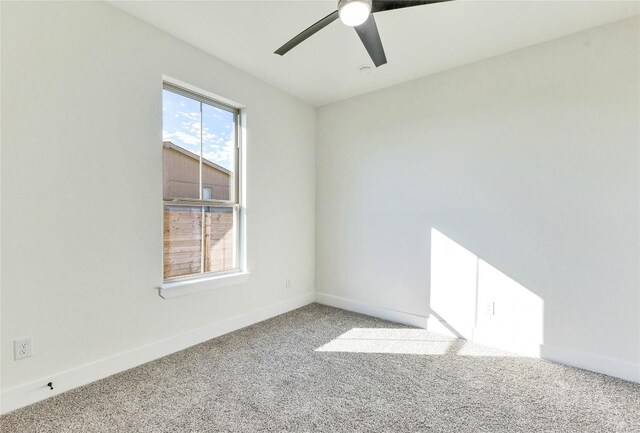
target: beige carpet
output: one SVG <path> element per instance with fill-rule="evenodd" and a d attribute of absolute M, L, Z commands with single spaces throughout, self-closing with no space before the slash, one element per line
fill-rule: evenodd
<path fill-rule="evenodd" d="M 314 304 L 210 341 L 178 353 L 0 417 L 1 432 L 435 432 L 560 432 L 567 433 L 640 432 L 640 385 L 544 361 L 511 356 L 473 344 L 338 309 Z"/>

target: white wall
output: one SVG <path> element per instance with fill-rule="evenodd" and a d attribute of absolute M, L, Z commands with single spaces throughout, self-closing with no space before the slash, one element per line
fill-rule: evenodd
<path fill-rule="evenodd" d="M 542 344 L 542 356 L 640 381 L 639 116 L 639 20 L 633 18 L 320 108 L 318 112 L 317 140 L 316 289 L 324 299 L 339 298 L 420 316 L 436 313 L 463 336 L 512 346 L 520 342 L 530 349 Z M 495 302 L 495 316 L 484 312 L 489 302 Z"/>
<path fill-rule="evenodd" d="M 2 215 L 2 343 L 2 391 L 70 369 L 300 296 L 312 299 L 314 279 L 315 159 L 315 109 L 204 53 L 181 42 L 104 3 L 34 3 L 2 2 Z M 161 154 L 162 108 L 161 91 L 164 74 L 246 105 L 248 134 L 247 167 L 248 264 L 251 274 L 248 283 L 168 300 L 160 298 L 157 288 L 162 282 L 162 213 Z M 34 357 L 13 362 L 13 339 L 32 336 Z M 286 290 L 285 279 L 290 278 L 293 286 Z"/>
<path fill-rule="evenodd" d="M 313 108 L 103 3 L 2 3 L 1 257 L 1 377 L 3 396 L 32 382 L 43 395 L 41 380 L 88 365 L 76 383 L 91 379 L 92 363 L 125 353 L 113 369 L 144 358 L 133 353 L 151 345 L 158 355 L 173 343 L 152 345 L 198 329 L 227 329 L 247 321 L 233 319 L 278 303 L 305 298 L 314 291 L 314 234 L 317 238 L 316 282 L 322 300 L 333 296 L 425 317 L 437 302 L 439 312 L 465 334 L 504 342 L 506 328 L 545 346 L 549 356 L 579 365 L 584 358 L 627 366 L 637 367 L 640 349 L 639 306 L 638 42 L 638 20 L 624 21 L 319 109 L 317 135 Z M 163 301 L 156 291 L 162 280 L 161 149 L 161 83 L 163 73 L 246 105 L 248 118 L 247 189 L 249 283 Z M 23 361 L 12 361 L 12 340 L 31 335 L 35 355 Z M 496 316 L 478 314 L 487 299 L 496 303 Z M 528 325 L 539 318 L 542 336 Z"/>

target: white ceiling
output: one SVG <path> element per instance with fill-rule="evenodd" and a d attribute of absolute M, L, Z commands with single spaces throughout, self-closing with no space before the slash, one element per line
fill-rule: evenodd
<path fill-rule="evenodd" d="M 310 1 L 237 1 L 111 1 L 115 6 L 299 98 L 315 106 L 319 106 L 556 38 L 586 29 L 640 14 L 640 2 L 634 0 L 622 1 L 455 1 L 377 13 L 375 16 L 389 63 L 368 74 L 361 73 L 358 67 L 372 64 L 355 31 L 336 21 L 282 57 L 272 53 L 281 45 L 313 23 L 336 9 L 337 0 Z"/>

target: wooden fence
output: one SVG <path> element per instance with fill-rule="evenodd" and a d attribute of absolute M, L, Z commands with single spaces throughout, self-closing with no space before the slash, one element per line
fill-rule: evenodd
<path fill-rule="evenodd" d="M 204 262 L 204 272 L 217 272 L 232 269 L 234 265 L 234 248 L 233 215 L 232 209 L 218 208 L 210 208 L 204 212 L 204 254 L 202 239 L 202 227 L 203 213 L 200 208 L 171 208 L 165 207 L 164 216 L 164 279 L 199 273 Z"/>

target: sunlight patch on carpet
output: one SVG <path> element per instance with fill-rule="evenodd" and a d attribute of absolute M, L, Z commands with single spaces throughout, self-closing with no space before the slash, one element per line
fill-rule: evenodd
<path fill-rule="evenodd" d="M 354 328 L 316 349 L 317 352 L 383 353 L 394 354 L 429 355 L 434 356 L 443 355 L 516 357 L 519 355 L 476 344 L 458 338 L 438 334 L 422 329 L 372 328 Z"/>

